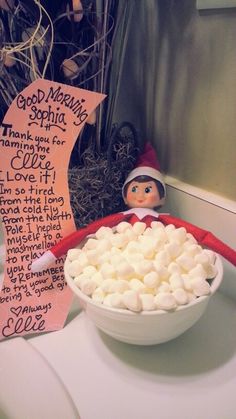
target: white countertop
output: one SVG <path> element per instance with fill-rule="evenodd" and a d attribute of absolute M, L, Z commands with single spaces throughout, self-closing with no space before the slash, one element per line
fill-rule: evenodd
<path fill-rule="evenodd" d="M 178 338 L 168 343 L 149 347 L 133 346 L 116 341 L 97 330 L 83 312 L 75 315 L 62 330 L 29 338 L 25 341 L 29 347 L 40 354 L 41 359 L 44 359 L 63 385 L 66 393 L 71 398 L 79 413 L 81 419 L 179 419 L 236 419 L 235 393 L 236 385 L 236 302 L 218 292 L 210 302 L 204 315 L 193 328 Z M 51 396 L 51 407 L 60 404 L 60 395 L 49 379 L 44 381 L 44 391 Z M 14 419 L 57 419 L 55 408 L 55 415 L 41 416 L 14 416 Z M 0 344 L 0 356 L 2 366 L 7 364 L 3 361 L 1 349 L 5 344 L 12 345 L 21 337 Z M 35 364 L 35 370 L 31 371 L 32 383 L 40 378 L 37 369 L 40 365 Z M 31 395 L 31 386 L 18 390 L 26 392 L 32 400 L 35 395 Z M 41 394 L 39 406 L 44 401 Z M 67 419 L 75 418 L 68 413 Z"/>

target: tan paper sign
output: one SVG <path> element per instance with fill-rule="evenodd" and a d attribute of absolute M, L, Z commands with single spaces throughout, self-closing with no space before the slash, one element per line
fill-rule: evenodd
<path fill-rule="evenodd" d="M 75 226 L 70 205 L 67 175 L 68 166 L 72 149 L 77 138 L 88 117 L 104 98 L 104 95 L 45 80 L 36 80 L 16 97 L 6 114 L 0 130 L 0 211 L 6 248 L 6 257 L 3 286 L 0 295 L 0 339 L 16 336 L 60 329 L 64 325 L 72 299 L 71 292 L 65 284 L 63 270 L 63 259 L 59 259 L 51 268 L 38 273 L 31 272 L 31 263 L 59 240 L 75 230 Z"/>

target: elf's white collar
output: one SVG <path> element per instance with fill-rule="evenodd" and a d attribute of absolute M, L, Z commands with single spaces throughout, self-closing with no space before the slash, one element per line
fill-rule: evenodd
<path fill-rule="evenodd" d="M 130 209 L 121 213 L 126 214 L 135 214 L 141 221 L 145 216 L 149 215 L 153 216 L 157 219 L 159 214 L 155 211 L 151 209 L 147 208 L 132 208 Z"/>

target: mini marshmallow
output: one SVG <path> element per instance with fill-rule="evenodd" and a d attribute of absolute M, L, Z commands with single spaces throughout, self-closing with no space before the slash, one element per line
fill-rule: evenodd
<path fill-rule="evenodd" d="M 205 270 L 201 264 L 197 264 L 194 268 L 189 271 L 189 275 L 191 278 L 198 277 L 202 277 L 200 278 L 205 279 L 207 278 L 207 274 Z"/>
<path fill-rule="evenodd" d="M 169 243 L 165 244 L 164 249 L 166 251 L 167 251 L 171 259 L 174 259 L 180 255 L 182 248 L 180 244 L 176 241 L 172 241 Z"/>
<path fill-rule="evenodd" d="M 83 266 L 81 266 L 80 262 L 77 258 L 77 260 L 73 260 L 68 266 L 68 272 L 71 277 L 77 277 L 81 272 L 82 274 Z"/>
<path fill-rule="evenodd" d="M 153 264 L 154 267 L 156 272 L 157 272 L 161 281 L 164 281 L 168 279 L 170 275 L 170 273 L 166 267 L 161 265 L 161 263 L 156 261 L 154 261 Z"/>
<path fill-rule="evenodd" d="M 186 236 L 187 241 L 192 244 L 197 244 L 197 241 L 191 233 L 187 233 Z"/>
<path fill-rule="evenodd" d="M 143 260 L 134 265 L 134 269 L 136 274 L 141 277 L 142 277 L 152 270 L 153 270 L 153 263 L 151 261 L 145 260 Z"/>
<path fill-rule="evenodd" d="M 133 232 L 137 235 L 140 235 L 144 233 L 142 232 L 144 232 L 146 228 L 146 224 L 143 222 L 138 222 L 134 223 L 134 224 L 132 228 Z"/>
<path fill-rule="evenodd" d="M 80 274 L 74 278 L 74 283 L 75 283 L 77 287 L 81 288 L 82 283 L 83 281 L 88 279 L 88 277 L 83 273 Z"/>
<path fill-rule="evenodd" d="M 161 292 L 155 296 L 154 299 L 156 305 L 158 309 L 167 310 L 172 310 L 176 308 L 176 301 L 173 295 L 174 294 L 172 294 L 168 292 Z"/>
<path fill-rule="evenodd" d="M 157 239 L 158 243 L 159 243 L 158 248 L 160 248 L 160 246 L 164 246 L 165 242 L 166 244 L 168 240 L 168 235 L 166 233 L 165 229 L 160 229 L 160 228 L 156 230 L 154 230 L 155 232 L 155 238 Z"/>
<path fill-rule="evenodd" d="M 94 292 L 97 287 L 97 282 L 90 278 L 87 279 L 85 279 L 81 282 L 81 286 L 80 288 L 83 293 L 88 296 L 91 296 Z"/>
<path fill-rule="evenodd" d="M 133 232 L 133 228 L 131 229 L 126 229 L 124 233 L 124 234 L 128 241 L 135 240 L 136 240 L 136 235 L 134 231 Z"/>
<path fill-rule="evenodd" d="M 158 229 L 165 229 L 165 228 L 164 224 L 159 221 L 152 221 L 151 224 L 151 228 L 155 230 Z"/>
<path fill-rule="evenodd" d="M 157 289 L 157 293 L 168 292 L 172 291 L 171 290 L 170 284 L 168 282 L 164 281 L 163 281 Z"/>
<path fill-rule="evenodd" d="M 84 248 L 90 250 L 96 249 L 96 246 L 97 248 L 99 242 L 98 241 L 98 240 L 91 238 L 89 238 L 86 243 L 85 242 Z"/>
<path fill-rule="evenodd" d="M 111 251 L 110 250 L 112 246 L 111 242 L 110 242 L 109 238 L 113 236 L 108 235 L 109 236 L 100 240 L 99 241 L 99 245 L 98 243 L 97 249 L 100 253 L 101 254 L 102 254 L 107 251 Z"/>
<path fill-rule="evenodd" d="M 99 228 L 95 234 L 96 238 L 100 240 L 101 239 L 105 238 L 113 234 L 112 228 L 103 226 Z"/>
<path fill-rule="evenodd" d="M 144 233 L 137 237 L 139 243 L 145 244 L 146 243 L 148 244 L 153 242 L 153 239 L 154 235 L 150 234 L 150 231 L 154 232 L 153 231 L 150 227 L 147 227 Z"/>
<path fill-rule="evenodd" d="M 144 256 L 146 258 L 150 259 L 154 257 L 155 255 L 155 242 L 152 237 L 145 237 L 143 236 L 140 241 L 140 247 L 139 245 L 140 251 Z"/>
<path fill-rule="evenodd" d="M 191 277 L 189 274 L 182 274 L 181 276 L 183 281 L 184 287 L 185 290 L 188 291 L 192 292 Z"/>
<path fill-rule="evenodd" d="M 144 238 L 146 236 L 152 236 L 150 237 L 154 236 L 154 233 L 152 228 L 151 227 L 147 227 L 143 233 Z"/>
<path fill-rule="evenodd" d="M 188 299 L 188 303 L 192 302 L 193 301 L 197 298 L 196 295 L 195 295 L 191 292 L 186 291 Z"/>
<path fill-rule="evenodd" d="M 127 253 L 125 252 L 127 259 L 133 267 L 135 270 L 135 264 L 139 263 L 140 261 L 144 260 L 144 258 L 143 254 L 139 253 L 132 253 L 127 255 Z"/>
<path fill-rule="evenodd" d="M 109 303 L 111 307 L 115 308 L 119 308 L 121 309 L 126 308 L 126 307 L 123 301 L 123 294 L 122 294 L 118 292 L 115 292 L 109 295 Z"/>
<path fill-rule="evenodd" d="M 155 257 L 155 252 L 152 244 L 148 245 L 150 246 L 143 246 L 141 249 L 143 254 L 146 259 L 153 259 L 154 255 Z"/>
<path fill-rule="evenodd" d="M 91 265 L 86 266 L 83 270 L 83 273 L 89 277 L 92 277 L 97 271 L 95 267 Z"/>
<path fill-rule="evenodd" d="M 101 289 L 106 293 L 110 293 L 114 284 L 117 281 L 114 279 L 110 278 L 108 279 L 104 279 L 100 286 Z"/>
<path fill-rule="evenodd" d="M 216 259 L 216 255 L 213 251 L 208 249 L 204 249 L 203 252 L 205 254 L 207 254 L 209 262 L 209 263 L 213 265 L 214 264 Z"/>
<path fill-rule="evenodd" d="M 175 262 L 171 262 L 168 266 L 167 269 L 170 274 L 175 273 L 181 274 L 182 272 L 182 270 L 180 266 Z"/>
<path fill-rule="evenodd" d="M 133 253 L 137 253 L 139 251 L 140 247 L 139 243 L 137 241 L 133 240 L 131 241 L 127 244 L 125 251 L 126 251 L 126 252 L 131 254 Z"/>
<path fill-rule="evenodd" d="M 103 302 L 104 305 L 110 307 L 112 307 L 111 300 L 111 294 L 109 294 L 105 296 Z"/>
<path fill-rule="evenodd" d="M 111 257 L 113 255 L 121 254 L 122 253 L 121 249 L 116 248 L 118 247 L 112 246 L 110 250 Z"/>
<path fill-rule="evenodd" d="M 106 262 L 102 264 L 100 268 L 101 275 L 105 278 L 113 278 L 115 275 L 115 269 L 113 265 L 110 263 Z"/>
<path fill-rule="evenodd" d="M 155 258 L 155 260 L 161 264 L 163 265 L 161 266 L 168 266 L 171 261 L 170 257 L 167 251 L 163 250 L 159 251 L 161 252 L 158 252 Z"/>
<path fill-rule="evenodd" d="M 157 288 L 150 288 L 146 287 L 144 291 L 142 291 L 142 295 L 143 293 L 150 294 L 151 294 L 155 296 L 157 292 Z"/>
<path fill-rule="evenodd" d="M 99 273 L 98 271 L 93 275 L 93 279 L 97 284 L 99 286 L 101 285 L 104 279 L 100 271 Z"/>
<path fill-rule="evenodd" d="M 79 254 L 83 251 L 80 249 L 75 248 L 73 249 L 69 249 L 67 253 L 67 256 L 70 261 L 72 261 L 78 258 Z"/>
<path fill-rule="evenodd" d="M 92 299 L 97 302 L 101 303 L 103 302 L 106 295 L 104 291 L 101 289 L 103 288 L 97 287 L 94 291 L 92 295 Z"/>
<path fill-rule="evenodd" d="M 151 288 L 156 288 L 158 285 L 160 281 L 159 275 L 158 275 L 156 271 L 151 271 L 144 276 L 143 281 L 146 287 Z"/>
<path fill-rule="evenodd" d="M 140 292 L 144 292 L 146 289 L 146 288 L 143 282 L 136 278 L 133 278 L 129 281 L 130 289 Z"/>
<path fill-rule="evenodd" d="M 211 279 L 215 277 L 217 273 L 217 269 L 215 265 L 210 263 L 210 258 L 207 253 L 202 252 L 195 256 L 195 261 L 196 263 L 201 265 L 206 273 L 206 277 L 209 279 Z"/>
<path fill-rule="evenodd" d="M 215 265 L 211 264 L 209 264 L 206 268 L 206 274 L 208 279 L 212 279 L 217 275 L 218 271 Z"/>
<path fill-rule="evenodd" d="M 193 293 L 198 297 L 206 295 L 208 295 L 210 292 L 211 291 L 209 283 L 207 281 L 200 278 L 195 278 L 191 280 L 192 290 L 193 288 Z"/>
<path fill-rule="evenodd" d="M 78 261 L 81 267 L 82 268 L 83 268 L 89 264 L 89 262 L 87 256 L 85 252 L 81 252 L 78 257 L 77 261 Z"/>
<path fill-rule="evenodd" d="M 138 292 L 134 290 L 126 290 L 122 296 L 123 304 L 124 302 L 125 307 L 132 311 L 139 312 L 142 310 L 142 303 Z"/>
<path fill-rule="evenodd" d="M 129 262 L 123 261 L 125 262 L 120 263 L 116 268 L 117 275 L 119 279 L 126 279 L 131 277 L 134 273 L 134 269 L 131 264 L 127 263 Z"/>
<path fill-rule="evenodd" d="M 194 257 L 199 254 L 202 250 L 201 246 L 197 244 L 192 244 L 191 242 L 187 241 L 183 244 L 183 250 L 185 250 L 189 256 Z"/>
<path fill-rule="evenodd" d="M 106 263 L 109 263 L 110 261 L 110 256 L 111 256 L 109 251 L 108 251 L 104 252 L 105 253 L 99 255 L 97 259 L 97 263 L 95 264 L 102 265 Z"/>
<path fill-rule="evenodd" d="M 151 311 L 156 309 L 155 301 L 154 300 L 154 296 L 151 294 L 147 294 L 143 293 L 145 294 L 140 294 L 140 297 L 142 306 L 142 310 Z"/>
<path fill-rule="evenodd" d="M 194 259 L 196 263 L 196 264 L 200 264 L 203 265 L 203 266 L 205 270 L 205 267 L 209 265 L 209 259 L 206 253 L 201 252 L 196 255 L 195 255 Z"/>
<path fill-rule="evenodd" d="M 187 272 L 194 268 L 194 267 L 196 264 L 193 258 L 190 256 L 185 252 L 184 251 L 176 260 L 176 261 L 180 266 L 183 269 Z"/>
<path fill-rule="evenodd" d="M 175 231 L 176 228 L 175 227 L 173 224 L 168 224 L 170 225 L 165 226 L 165 231 L 169 237 L 170 233 L 171 235 L 173 231 Z"/>
<path fill-rule="evenodd" d="M 116 279 L 111 285 L 110 288 L 110 292 L 115 293 L 123 293 L 129 289 L 130 289 L 130 285 L 129 281 L 120 279 Z"/>
<path fill-rule="evenodd" d="M 186 229 L 183 227 L 179 227 L 181 228 L 176 228 L 176 229 L 170 232 L 169 236 L 169 240 L 179 242 L 177 243 L 183 244 L 185 242 L 186 238 Z"/>
<path fill-rule="evenodd" d="M 126 245 L 128 241 L 126 236 L 123 234 L 116 233 L 118 234 L 113 234 L 110 239 L 111 245 L 118 248 L 122 248 Z"/>
<path fill-rule="evenodd" d="M 113 254 L 110 258 L 110 263 L 115 267 L 120 264 L 124 262 L 125 262 L 125 261 L 124 257 L 120 254 Z"/>
<path fill-rule="evenodd" d="M 86 254 L 88 261 L 91 265 L 97 265 L 99 260 L 100 254 L 98 250 L 97 249 L 95 250 L 87 250 Z"/>
<path fill-rule="evenodd" d="M 119 233 L 124 233 L 127 229 L 131 229 L 132 227 L 130 223 L 123 221 L 124 222 L 120 222 L 116 227 L 116 231 Z"/>
<path fill-rule="evenodd" d="M 180 305 L 184 305 L 188 303 L 189 301 L 188 295 L 186 291 L 182 288 L 177 288 L 173 291 L 173 295 L 175 299 L 177 304 Z"/>
<path fill-rule="evenodd" d="M 159 237 L 159 238 L 155 236 L 153 239 L 153 243 L 154 251 L 157 253 L 162 250 L 164 250 L 165 240 L 163 240 L 163 239 Z"/>
<path fill-rule="evenodd" d="M 169 281 L 171 289 L 172 290 L 174 290 L 178 288 L 182 288 L 184 287 L 184 283 L 182 278 L 180 274 L 176 273 L 172 274 L 171 275 L 169 278 Z"/>

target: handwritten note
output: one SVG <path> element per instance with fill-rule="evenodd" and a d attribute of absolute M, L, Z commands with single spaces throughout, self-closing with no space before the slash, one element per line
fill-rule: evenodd
<path fill-rule="evenodd" d="M 60 329 L 64 325 L 72 299 L 72 295 L 64 280 L 63 266 L 64 258 L 59 259 L 51 268 L 38 273 L 31 272 L 31 262 L 75 229 L 70 203 L 67 174 L 71 151 L 78 136 L 88 117 L 103 99 L 104 95 L 45 80 L 37 80 L 29 86 L 17 96 L 6 114 L 0 130 L 0 153 L 1 157 L 0 178 L 0 213 L 3 226 L 6 249 L 6 257 L 3 286 L 0 295 L 0 339 L 14 336 Z"/>

